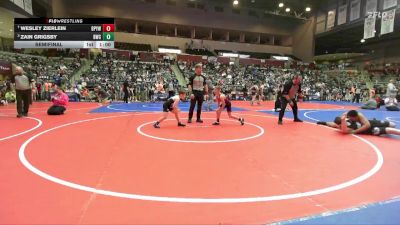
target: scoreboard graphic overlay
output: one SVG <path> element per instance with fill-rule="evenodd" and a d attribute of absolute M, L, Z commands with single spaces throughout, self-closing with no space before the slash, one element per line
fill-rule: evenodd
<path fill-rule="evenodd" d="M 115 29 L 114 18 L 14 18 L 14 48 L 114 48 L 114 33 Z"/>

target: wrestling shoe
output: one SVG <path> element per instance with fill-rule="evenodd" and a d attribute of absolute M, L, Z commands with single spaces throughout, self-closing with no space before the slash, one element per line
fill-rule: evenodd
<path fill-rule="evenodd" d="M 178 127 L 185 127 L 186 125 L 182 123 L 179 122 L 178 125 Z"/>
<path fill-rule="evenodd" d="M 283 125 L 283 124 L 282 120 L 278 120 L 278 125 Z"/>
<path fill-rule="evenodd" d="M 244 118 L 239 118 L 239 121 L 243 127 L 244 124 Z"/>
<path fill-rule="evenodd" d="M 211 124 L 214 125 L 216 125 L 214 126 L 220 125 L 220 122 L 215 122 Z"/>
<path fill-rule="evenodd" d="M 192 123 L 192 119 L 188 119 L 187 123 Z"/>
<path fill-rule="evenodd" d="M 199 123 L 203 123 L 203 120 L 199 119 L 197 119 L 196 122 Z"/>
<path fill-rule="evenodd" d="M 294 119 L 294 122 L 303 122 L 303 121 L 297 118 L 298 119 Z"/>
<path fill-rule="evenodd" d="M 159 129 L 160 127 L 158 122 L 157 122 L 153 124 L 153 127 Z"/>

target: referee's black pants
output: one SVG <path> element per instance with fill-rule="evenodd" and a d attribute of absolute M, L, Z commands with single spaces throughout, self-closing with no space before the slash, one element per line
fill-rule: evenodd
<path fill-rule="evenodd" d="M 191 99 L 190 103 L 189 114 L 189 118 L 187 119 L 192 120 L 194 109 L 197 101 L 197 120 L 200 120 L 201 118 L 202 105 L 204 100 L 204 92 L 202 91 L 193 91 L 194 99 Z"/>
<path fill-rule="evenodd" d="M 289 102 L 288 101 L 285 97 L 281 97 L 281 110 L 279 114 L 279 121 L 282 121 L 283 118 L 285 113 L 286 108 Z M 292 112 L 293 110 L 293 115 L 295 120 L 298 119 L 298 110 L 297 101 L 295 99 L 291 99 L 293 103 Z"/>
<path fill-rule="evenodd" d="M 31 100 L 31 90 L 29 89 L 27 90 L 16 90 L 16 94 L 17 110 L 18 115 L 27 115 L 29 111 L 29 107 Z"/>
<path fill-rule="evenodd" d="M 128 103 L 128 100 L 130 96 L 129 97 L 129 92 L 128 91 L 124 91 L 124 102 L 127 103 Z"/>

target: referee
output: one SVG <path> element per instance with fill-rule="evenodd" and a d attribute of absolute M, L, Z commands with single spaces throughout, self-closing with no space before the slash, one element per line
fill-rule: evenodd
<path fill-rule="evenodd" d="M 17 112 L 17 117 L 19 118 L 28 116 L 29 106 L 31 102 L 31 88 L 30 84 L 31 80 L 32 80 L 30 76 L 28 76 L 20 66 L 16 66 L 15 76 L 12 77 L 12 82 L 15 83 L 16 92 Z"/>
<path fill-rule="evenodd" d="M 191 94 L 190 97 L 190 106 L 188 119 L 188 123 L 192 123 L 193 112 L 197 101 L 197 118 L 196 122 L 201 123 L 203 123 L 202 119 L 201 121 L 201 117 L 202 105 L 204 100 L 204 96 L 208 94 L 208 87 L 206 83 L 206 78 L 202 74 L 202 64 L 197 64 L 195 67 L 195 75 L 191 76 L 189 80 L 189 85 L 188 87 Z"/>
<path fill-rule="evenodd" d="M 293 79 L 293 80 L 286 82 L 283 88 L 281 99 L 281 109 L 279 113 L 279 117 L 278 124 L 282 126 L 282 121 L 288 103 L 291 107 L 293 112 L 294 119 L 294 122 L 304 122 L 298 118 L 298 108 L 296 98 L 298 96 L 302 96 L 301 84 L 302 82 L 302 76 L 300 75 L 295 75 Z"/>

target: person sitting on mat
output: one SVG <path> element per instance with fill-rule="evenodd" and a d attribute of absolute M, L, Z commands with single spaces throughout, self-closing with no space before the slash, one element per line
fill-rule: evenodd
<path fill-rule="evenodd" d="M 361 106 L 361 109 L 372 110 L 374 110 L 378 108 L 378 105 L 376 99 L 372 98 L 370 98 L 365 104 Z"/>
<path fill-rule="evenodd" d="M 223 94 L 221 94 L 221 88 L 222 87 L 218 86 L 214 88 L 214 93 L 218 108 L 216 111 L 217 120 L 212 124 L 215 125 L 220 125 L 220 116 L 223 110 L 224 110 L 226 107 L 229 118 L 236 120 L 237 120 L 242 124 L 240 125 L 244 125 L 244 118 L 236 117 L 231 114 L 232 111 L 231 104 L 230 100 Z"/>
<path fill-rule="evenodd" d="M 58 86 L 54 86 L 53 90 L 55 91 L 55 95 L 51 98 L 51 100 L 53 104 L 48 110 L 47 113 L 49 115 L 63 115 L 66 110 L 66 109 L 69 99 L 68 95 L 59 87 Z"/>
<path fill-rule="evenodd" d="M 388 121 L 382 121 L 374 119 L 375 120 L 368 120 L 364 115 L 360 113 L 355 110 L 352 110 L 346 113 L 345 113 L 340 117 L 335 118 L 334 122 L 328 122 L 320 121 L 316 124 L 328 126 L 334 128 L 339 129 L 345 134 L 364 134 L 380 136 L 380 135 L 387 134 L 400 135 L 400 130 L 395 128 L 396 124 L 392 122 Z"/>
<path fill-rule="evenodd" d="M 387 98 L 384 100 L 385 106 L 388 111 L 400 111 L 400 108 L 398 107 L 398 103 L 396 98 L 392 97 L 391 98 Z"/>
<path fill-rule="evenodd" d="M 185 127 L 186 125 L 180 122 L 179 115 L 180 109 L 179 111 L 178 105 L 180 101 L 180 100 L 184 100 L 186 96 L 186 92 L 182 90 L 180 92 L 179 90 L 179 95 L 176 95 L 168 99 L 163 105 L 163 116 L 152 126 L 155 128 L 160 128 L 160 123 L 164 121 L 168 117 L 168 113 L 170 112 L 174 114 L 176 119 L 178 123 L 178 127 Z"/>
<path fill-rule="evenodd" d="M 96 96 L 98 100 L 102 105 L 106 105 L 110 103 L 111 102 L 110 98 L 110 94 L 109 94 L 99 86 L 97 87 L 95 87 L 94 90 Z"/>

